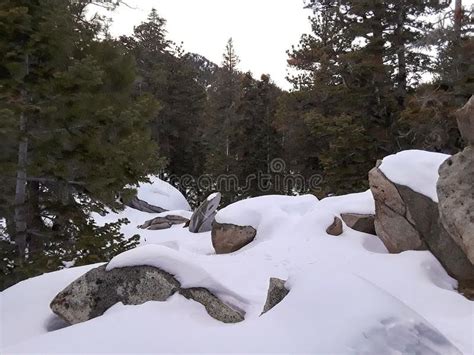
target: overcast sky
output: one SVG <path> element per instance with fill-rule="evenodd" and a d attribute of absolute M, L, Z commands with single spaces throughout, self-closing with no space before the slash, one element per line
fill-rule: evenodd
<path fill-rule="evenodd" d="M 303 9 L 303 0 L 240 0 L 234 1 L 217 0 L 125 0 L 132 8 L 122 6 L 109 15 L 113 17 L 114 23 L 111 30 L 113 35 L 130 34 L 134 26 L 145 20 L 152 7 L 156 8 L 159 14 L 167 20 L 168 38 L 178 43 L 183 42 L 184 50 L 201 54 L 220 65 L 228 37 L 233 37 L 237 53 L 241 60 L 238 68 L 242 71 L 251 71 L 257 78 L 263 73 L 268 73 L 279 86 L 287 89 L 291 87 L 285 79 L 287 67 L 286 62 L 287 57 L 286 52 L 292 45 L 297 44 L 301 35 L 310 31 L 310 25 L 308 19 L 310 11 Z"/>
<path fill-rule="evenodd" d="M 184 50 L 201 54 L 217 64 L 221 64 L 225 45 L 229 37 L 233 37 L 237 53 L 241 61 L 238 68 L 242 71 L 251 71 L 257 79 L 262 73 L 270 74 L 275 83 L 285 89 L 289 89 L 290 85 L 285 78 L 287 73 L 286 50 L 297 44 L 301 35 L 310 32 L 310 24 L 308 18 L 311 12 L 303 8 L 303 0 L 125 0 L 131 7 L 121 6 L 113 12 L 109 12 L 108 16 L 113 18 L 114 22 L 111 29 L 113 35 L 130 34 L 135 26 L 146 20 L 147 16 L 152 8 L 156 8 L 159 14 L 167 20 L 168 38 L 177 43 L 183 42 Z M 474 0 L 463 0 L 463 5 L 470 8 Z"/>

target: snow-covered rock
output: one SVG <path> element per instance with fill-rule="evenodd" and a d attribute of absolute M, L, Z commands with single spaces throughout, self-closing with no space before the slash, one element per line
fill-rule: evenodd
<path fill-rule="evenodd" d="M 438 198 L 436 189 L 436 185 L 438 178 L 438 171 L 440 166 L 445 160 L 449 158 L 449 155 L 419 150 L 406 150 L 398 153 L 385 157 L 379 167 L 380 171 L 392 182 L 396 184 L 406 186 L 414 191 L 431 198 L 434 202 L 438 202 Z"/>
<path fill-rule="evenodd" d="M 126 305 L 136 305 L 151 301 L 165 301 L 179 289 L 180 285 L 173 276 L 154 267 L 146 266 L 125 267 L 107 272 L 105 265 L 91 270 L 74 281 L 58 294 L 51 302 L 51 310 L 70 324 L 80 323 L 100 316 L 112 306 L 120 302 Z"/>
<path fill-rule="evenodd" d="M 180 191 L 168 183 L 155 176 L 149 176 L 149 182 L 140 183 L 137 188 L 137 193 L 134 199 L 129 202 L 128 206 L 145 212 L 154 213 L 160 213 L 169 210 L 181 210 L 190 211 L 191 208 L 185 197 L 182 195 Z"/>
<path fill-rule="evenodd" d="M 218 212 L 215 219 L 218 223 L 224 223 L 243 226 L 250 226 L 257 230 L 263 219 L 267 220 L 272 219 L 277 219 L 283 215 L 291 214 L 292 215 L 302 215 L 314 207 L 318 201 L 316 197 L 312 195 L 294 196 L 268 195 L 239 201 L 228 206 Z"/>
<path fill-rule="evenodd" d="M 369 182 L 374 196 L 376 207 L 375 227 L 377 234 L 390 252 L 396 253 L 411 250 L 418 250 L 429 249 L 438 259 L 450 275 L 457 279 L 462 284 L 474 285 L 474 265 L 468 258 L 465 251 L 447 231 L 440 218 L 440 211 L 437 204 L 438 198 L 434 196 L 432 191 L 436 191 L 439 163 L 448 168 L 453 158 L 445 161 L 444 156 L 437 153 L 414 151 L 406 151 L 384 159 L 381 165 L 373 169 L 369 174 Z M 457 203 L 451 203 L 448 210 L 441 210 L 453 217 L 460 211 L 464 211 L 463 217 L 468 216 L 464 213 L 470 209 L 464 209 L 463 204 L 469 201 L 468 195 L 474 190 L 474 184 L 469 173 L 465 174 L 467 165 L 458 172 L 445 172 L 446 168 L 439 170 L 452 175 L 454 181 L 447 182 L 442 178 L 442 190 L 446 193 L 441 195 L 445 204 L 447 195 L 458 196 Z M 389 162 L 389 176 L 382 169 L 385 161 Z M 457 218 L 464 225 L 471 223 L 469 219 Z M 423 168 L 423 172 L 413 167 L 413 162 Z M 388 176 L 396 177 L 394 182 Z M 394 169 L 396 164 L 398 170 L 396 174 Z M 403 156 L 406 160 L 406 166 L 403 162 Z M 459 178 L 458 173 L 464 176 Z M 464 195 L 460 199 L 459 194 Z M 428 171 L 431 175 L 427 176 Z"/>

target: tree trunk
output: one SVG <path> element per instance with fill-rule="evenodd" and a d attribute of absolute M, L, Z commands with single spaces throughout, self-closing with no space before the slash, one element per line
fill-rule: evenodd
<path fill-rule="evenodd" d="M 27 187 L 28 195 L 28 199 L 27 203 L 28 209 L 27 219 L 28 235 L 31 239 L 27 241 L 28 249 L 30 253 L 38 253 L 43 250 L 43 246 L 45 242 L 43 235 L 44 235 L 44 224 L 41 218 L 41 213 L 39 196 L 40 192 L 40 183 L 37 181 L 28 181 Z"/>
<path fill-rule="evenodd" d="M 26 170 L 27 164 L 28 140 L 26 133 L 27 133 L 27 119 L 24 113 L 21 113 L 20 118 L 20 140 L 18 148 L 18 162 L 15 195 L 15 210 L 14 214 L 15 228 L 15 236 L 14 240 L 20 257 L 20 261 L 24 261 L 26 254 L 27 224 L 26 188 L 27 181 L 26 183 L 27 174 Z"/>
<path fill-rule="evenodd" d="M 462 0 L 455 0 L 454 19 L 454 25 L 455 41 L 459 42 L 461 35 L 461 31 L 463 15 L 462 6 Z"/>
<path fill-rule="evenodd" d="M 395 32 L 395 37 L 397 49 L 398 74 L 397 75 L 397 98 L 399 106 L 403 108 L 407 90 L 407 80 L 406 57 L 406 50 L 403 35 L 403 28 L 405 21 L 405 9 L 402 5 L 400 7 L 397 20 L 397 26 Z"/>

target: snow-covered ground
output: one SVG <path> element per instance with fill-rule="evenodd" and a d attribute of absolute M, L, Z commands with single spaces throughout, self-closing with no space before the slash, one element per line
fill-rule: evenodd
<path fill-rule="evenodd" d="M 367 214 L 375 212 L 371 192 L 328 198 L 319 201 L 311 196 L 288 197 L 268 196 L 236 203 L 218 212 L 216 219 L 220 222 L 254 225 L 257 229 L 256 240 L 233 254 L 216 255 L 212 246 L 210 232 L 194 234 L 179 225 L 160 231 L 139 230 L 135 227 L 159 214 L 145 213 L 127 208 L 123 212 L 95 218 L 101 223 L 126 217 L 132 222 L 121 229 L 127 235 L 140 234 L 142 245 L 113 259 L 107 268 L 144 264 L 158 266 L 175 275 L 183 285 L 207 287 L 226 302 L 246 311 L 245 321 L 234 324 L 225 324 L 210 318 L 202 305 L 176 294 L 165 302 L 151 302 L 138 306 L 115 305 L 102 316 L 83 323 L 65 327 L 49 309 L 49 304 L 55 295 L 76 278 L 96 265 L 63 270 L 24 281 L 2 292 L 0 297 L 1 317 L 0 353 L 164 353 L 339 353 L 400 354 L 409 353 L 432 354 L 473 354 L 474 304 L 455 291 L 456 284 L 429 251 L 412 251 L 399 254 L 388 254 L 382 242 L 376 237 L 345 228 L 341 237 L 329 236 L 325 231 L 336 215 L 346 212 Z M 285 279 L 290 292 L 284 300 L 264 315 L 260 315 L 265 302 L 270 276 Z"/>

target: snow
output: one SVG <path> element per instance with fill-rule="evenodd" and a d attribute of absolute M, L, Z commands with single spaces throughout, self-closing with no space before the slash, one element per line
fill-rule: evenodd
<path fill-rule="evenodd" d="M 145 201 L 154 206 L 157 206 L 167 210 L 183 210 L 190 211 L 191 209 L 189 204 L 183 195 L 174 187 L 168 183 L 160 179 L 156 176 L 149 176 L 150 183 L 140 183 L 137 189 L 137 197 L 141 200 Z"/>
<path fill-rule="evenodd" d="M 438 202 L 438 198 L 436 189 L 436 185 L 439 177 L 438 170 L 441 164 L 451 156 L 445 154 L 418 150 L 406 150 L 393 155 L 388 156 L 384 158 L 379 168 L 388 179 L 397 184 L 406 186 L 419 193 L 431 198 L 434 202 Z"/>
<path fill-rule="evenodd" d="M 218 223 L 226 223 L 243 226 L 251 226 L 257 230 L 261 222 L 264 217 L 270 217 L 270 219 L 277 219 L 282 216 L 288 214 L 297 214 L 301 215 L 314 208 L 318 201 L 316 197 L 312 195 L 294 196 L 271 195 L 242 200 L 228 206 L 217 213 L 215 219 Z"/>
<path fill-rule="evenodd" d="M 24 281 L 0 293 L 1 319 L 0 353 L 215 353 L 287 353 L 396 354 L 409 353 L 432 354 L 473 354 L 474 303 L 456 292 L 457 282 L 452 279 L 429 251 L 412 251 L 390 255 L 379 238 L 347 228 L 340 237 L 328 236 L 325 231 L 339 213 L 374 214 L 374 200 L 368 192 L 327 198 L 318 201 L 314 196 L 268 196 L 240 201 L 219 211 L 217 217 L 219 222 L 253 226 L 258 229 L 256 239 L 241 250 L 230 254 L 216 255 L 212 247 L 210 232 L 195 234 L 180 226 L 158 231 L 140 230 L 136 226 L 157 215 L 129 209 L 104 216 L 95 216 L 97 223 L 106 223 L 125 217 L 132 222 L 121 229 L 126 235 L 141 234 L 141 246 L 117 256 L 110 261 L 106 269 L 145 264 L 159 267 L 173 274 L 186 287 L 207 287 L 226 302 L 245 311 L 245 321 L 235 324 L 224 324 L 210 317 L 202 305 L 176 294 L 165 302 L 150 302 L 137 306 L 116 305 L 101 316 L 86 322 L 58 329 L 63 325 L 50 311 L 49 304 L 55 295 L 73 280 L 97 265 L 67 269 Z M 285 279 L 290 292 L 284 300 L 264 315 L 260 315 L 264 305 L 270 276 Z"/>
<path fill-rule="evenodd" d="M 210 194 L 207 198 L 207 201 L 210 201 L 215 198 L 215 197 L 219 194 L 215 192 L 215 193 Z"/>

